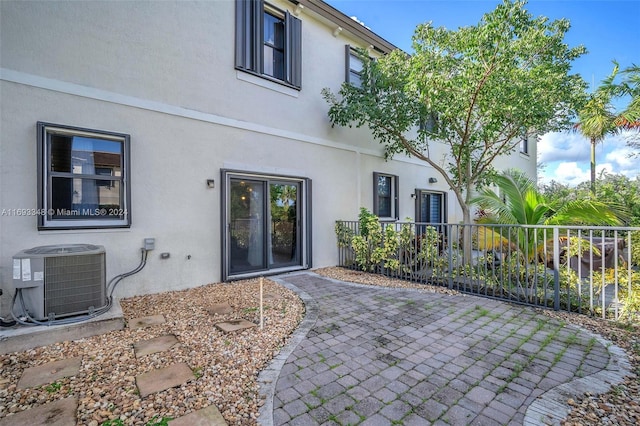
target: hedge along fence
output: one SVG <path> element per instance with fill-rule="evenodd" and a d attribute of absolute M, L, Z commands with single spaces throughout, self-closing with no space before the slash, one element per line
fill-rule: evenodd
<path fill-rule="evenodd" d="M 463 292 L 533 306 L 600 316 L 604 318 L 640 321 L 640 228 L 606 227 L 576 227 L 470 224 L 434 224 L 410 222 L 380 222 L 376 216 L 363 209 L 357 221 L 337 221 L 335 225 L 339 255 L 339 266 L 351 269 L 377 273 L 414 282 L 443 286 Z M 464 235 L 470 236 L 472 251 L 465 256 L 462 249 Z"/>

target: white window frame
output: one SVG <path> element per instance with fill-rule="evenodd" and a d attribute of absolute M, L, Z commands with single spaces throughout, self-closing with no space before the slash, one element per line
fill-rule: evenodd
<path fill-rule="evenodd" d="M 345 45 L 345 81 L 355 87 L 361 88 L 362 75 L 364 64 L 357 51 L 353 47 L 349 45 Z M 353 61 L 358 61 L 361 67 L 360 71 L 356 70 L 353 66 Z M 355 82 L 353 78 L 354 75 L 358 77 L 359 81 Z"/>

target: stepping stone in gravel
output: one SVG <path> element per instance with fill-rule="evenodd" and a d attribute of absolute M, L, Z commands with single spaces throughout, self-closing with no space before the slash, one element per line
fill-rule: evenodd
<path fill-rule="evenodd" d="M 31 426 L 36 425 L 59 426 L 75 426 L 77 423 L 76 419 L 77 401 L 76 397 L 70 397 L 43 405 L 28 409 L 10 416 L 0 419 L 0 426 Z"/>
<path fill-rule="evenodd" d="M 161 324 L 165 322 L 164 315 L 152 315 L 154 316 L 149 316 L 137 318 L 134 318 L 128 321 L 128 328 L 133 329 L 140 328 L 149 326 Z"/>
<path fill-rule="evenodd" d="M 211 315 L 218 314 L 222 314 L 220 315 L 231 313 L 233 312 L 233 308 L 227 303 L 221 303 L 219 304 L 213 304 L 208 308 L 206 309 L 209 314 Z"/>
<path fill-rule="evenodd" d="M 178 363 L 165 368 L 156 369 L 147 373 L 136 376 L 136 382 L 141 398 L 143 398 L 153 393 L 161 391 L 181 385 L 195 377 L 190 367 L 185 363 Z"/>
<path fill-rule="evenodd" d="M 278 294 L 274 293 L 265 293 L 263 296 L 263 300 L 267 301 L 271 300 L 275 300 L 280 298 L 280 296 Z"/>
<path fill-rule="evenodd" d="M 52 383 L 59 379 L 76 375 L 80 369 L 82 357 L 74 357 L 76 358 L 65 359 L 58 361 L 50 362 L 46 364 L 25 369 L 17 385 L 17 389 L 25 389 L 31 387 L 36 387 L 48 383 Z"/>
<path fill-rule="evenodd" d="M 169 349 L 179 342 L 175 336 L 175 335 L 170 334 L 143 341 L 138 342 L 133 344 L 135 354 L 136 358 L 155 353 L 164 351 Z"/>
<path fill-rule="evenodd" d="M 210 406 L 205 408 L 188 414 L 168 422 L 172 426 L 227 426 L 227 423 L 215 405 Z"/>
<path fill-rule="evenodd" d="M 257 327 L 255 323 L 242 319 L 238 319 L 236 320 L 231 320 L 214 324 L 217 328 L 224 332 L 231 332 L 245 329 L 253 327 Z"/>

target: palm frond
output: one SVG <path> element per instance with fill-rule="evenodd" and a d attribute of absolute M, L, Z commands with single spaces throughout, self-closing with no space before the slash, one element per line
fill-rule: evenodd
<path fill-rule="evenodd" d="M 607 205 L 601 202 L 593 200 L 575 200 L 563 204 L 554 214 L 548 218 L 545 224 L 550 225 L 608 225 L 612 226 L 621 225 L 623 221 L 622 218 L 625 214 L 621 210 L 615 211 Z"/>
<path fill-rule="evenodd" d="M 490 217 L 500 224 L 541 225 L 619 225 L 623 223 L 625 213 L 621 208 L 608 205 L 592 199 L 569 201 L 557 204 L 550 204 L 536 186 L 533 180 L 517 170 L 508 170 L 495 177 L 494 182 L 499 189 L 499 193 L 487 188 L 480 191 L 478 196 L 473 199 L 472 203 L 477 204 L 487 210 Z"/>

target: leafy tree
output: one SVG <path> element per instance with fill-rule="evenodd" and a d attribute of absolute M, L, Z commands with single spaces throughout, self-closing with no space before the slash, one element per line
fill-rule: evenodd
<path fill-rule="evenodd" d="M 625 225 L 630 226 L 640 226 L 640 176 L 633 179 L 620 174 L 612 174 L 604 172 L 600 174 L 596 180 L 596 185 L 599 201 L 608 205 L 617 206 L 629 215 L 625 217 Z M 585 199 L 591 196 L 589 182 L 585 182 L 573 187 L 552 181 L 550 184 L 541 186 L 539 190 L 542 192 L 548 202 L 555 204 L 560 204 L 567 201 Z"/>
<path fill-rule="evenodd" d="M 539 190 L 547 199 L 551 201 L 560 199 L 561 200 L 571 200 L 576 199 L 576 190 L 568 185 L 563 183 L 553 180 L 548 184 L 543 184 L 539 185 Z"/>
<path fill-rule="evenodd" d="M 453 191 L 462 209 L 464 223 L 471 223 L 471 201 L 474 189 L 486 183 L 495 172 L 493 162 L 499 156 L 513 152 L 523 135 L 563 129 L 568 127 L 574 110 L 581 100 L 586 86 L 581 77 L 569 74 L 571 62 L 585 52 L 583 46 L 570 48 L 562 41 L 570 26 L 567 20 L 550 21 L 545 17 L 532 17 L 525 9 L 525 1 L 504 0 L 494 11 L 485 14 L 479 24 L 453 31 L 427 23 L 418 26 L 413 37 L 413 55 L 395 51 L 375 61 L 361 54 L 364 65 L 361 87 L 344 84 L 337 95 L 324 88 L 323 95 L 330 105 L 329 117 L 334 125 L 368 126 L 376 140 L 384 146 L 386 159 L 400 153 L 423 160 L 440 173 Z M 444 158 L 434 158 L 429 150 L 435 142 L 446 146 Z"/>
<path fill-rule="evenodd" d="M 633 180 L 621 174 L 611 174 L 603 173 L 597 182 L 598 196 L 598 200 L 604 203 L 614 206 L 620 206 L 628 215 L 625 224 L 629 226 L 640 226 L 640 177 L 637 177 Z"/>

